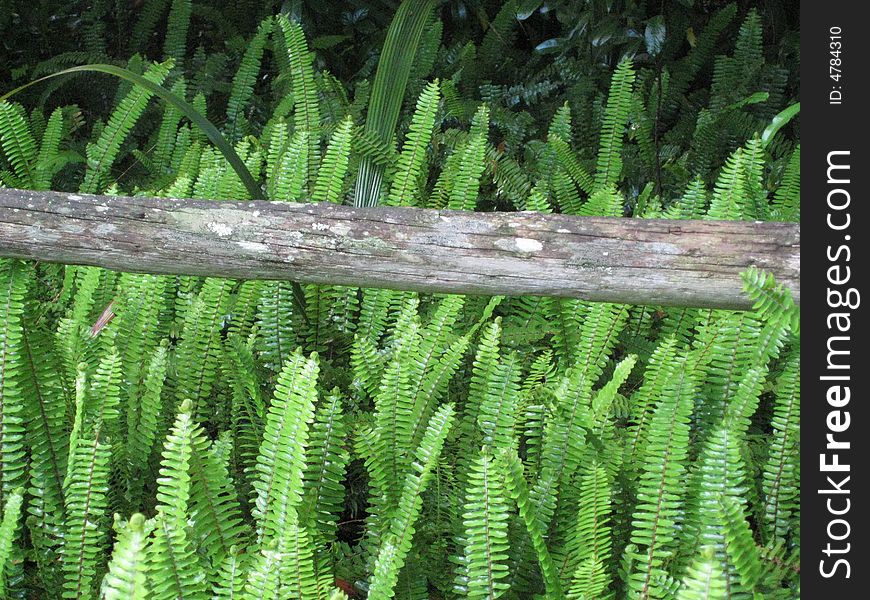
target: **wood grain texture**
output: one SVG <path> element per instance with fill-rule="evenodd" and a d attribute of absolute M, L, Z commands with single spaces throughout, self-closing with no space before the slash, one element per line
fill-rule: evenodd
<path fill-rule="evenodd" d="M 276 202 L 242 202 L 121 197 L 0 189 L 0 256 L 72 264 L 95 265 L 119 271 L 216 276 L 240 279 L 282 279 L 308 282 L 421 291 L 492 295 L 545 295 L 634 304 L 744 309 L 750 306 L 741 289 L 740 272 L 752 264 L 771 272 L 791 289 L 799 304 L 800 248 L 799 226 L 793 223 L 654 220 L 623 218 L 592 218 L 524 212 L 481 213 L 405 208 L 356 208 L 332 204 L 299 204 Z"/>

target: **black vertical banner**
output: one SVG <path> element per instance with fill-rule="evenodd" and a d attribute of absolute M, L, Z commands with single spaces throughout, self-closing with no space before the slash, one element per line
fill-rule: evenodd
<path fill-rule="evenodd" d="M 860 15 L 867 6 L 862 2 L 801 2 L 801 102 L 802 332 L 802 359 L 803 398 L 801 420 L 801 594 L 807 598 L 866 598 L 870 573 L 867 548 L 870 541 L 865 514 L 868 509 L 870 415 L 867 408 L 870 367 L 864 346 L 868 341 L 865 302 L 870 302 L 865 282 L 868 267 L 867 240 L 870 230 L 866 191 L 870 170 L 867 160 L 869 99 L 865 82 L 870 36 Z"/>

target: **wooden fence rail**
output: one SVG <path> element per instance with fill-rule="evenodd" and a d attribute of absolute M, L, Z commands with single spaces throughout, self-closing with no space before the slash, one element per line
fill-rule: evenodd
<path fill-rule="evenodd" d="M 406 208 L 355 208 L 333 204 L 298 204 L 278 202 L 240 202 L 121 197 L 0 189 L 0 257 L 98 266 L 121 271 L 253 279 L 285 279 L 294 281 L 422 291 L 494 295 L 546 295 L 633 304 L 745 309 L 750 305 L 741 290 L 740 272 L 753 264 L 770 272 L 789 287 L 799 303 L 800 248 L 799 226 L 793 223 L 654 220 L 582 217 L 524 212 L 482 213 Z"/>

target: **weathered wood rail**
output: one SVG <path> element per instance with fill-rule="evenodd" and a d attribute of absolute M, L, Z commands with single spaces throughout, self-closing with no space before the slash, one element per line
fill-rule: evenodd
<path fill-rule="evenodd" d="M 740 272 L 752 264 L 772 272 L 800 300 L 800 227 L 793 223 L 653 220 L 581 217 L 532 213 L 481 213 L 405 208 L 355 208 L 332 204 L 323 205 L 274 202 L 237 202 L 121 197 L 0 189 L 0 256 L 72 264 L 95 265 L 119 271 L 216 276 L 243 279 L 283 279 L 306 282 L 438 292 L 497 295 L 547 295 L 623 303 L 744 309 L 750 305 L 741 290 Z"/>

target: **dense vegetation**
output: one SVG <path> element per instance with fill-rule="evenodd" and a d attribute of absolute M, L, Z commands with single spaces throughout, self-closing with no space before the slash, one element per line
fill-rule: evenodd
<path fill-rule="evenodd" d="M 0 598 L 263 599 L 596 598 L 799 598 L 799 314 L 789 294 L 761 270 L 744 273 L 745 290 L 756 302 L 755 312 L 620 305 L 537 297 L 483 298 L 273 282 L 147 275 L 0 259 Z M 527 0 L 438 2 L 330 1 L 328 12 L 313 2 L 197 2 L 183 0 L 96 1 L 82 9 L 74 3 L 9 3 L 0 8 L 1 92 L 75 64 L 119 65 L 176 94 L 218 127 L 245 167 L 236 169 L 177 103 L 157 101 L 145 86 L 92 73 L 53 78 L 0 103 L 0 184 L 7 187 L 186 198 L 345 202 L 474 210 L 529 210 L 632 218 L 799 220 L 796 15 L 774 1 L 763 12 L 722 2 L 625 3 Z"/>

